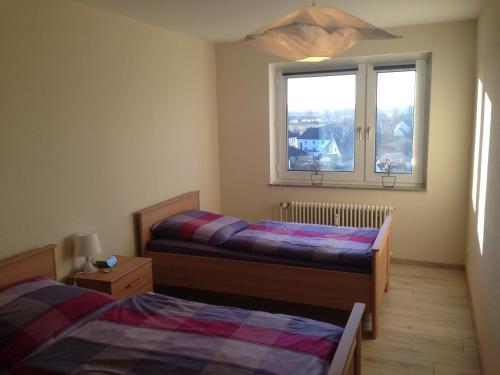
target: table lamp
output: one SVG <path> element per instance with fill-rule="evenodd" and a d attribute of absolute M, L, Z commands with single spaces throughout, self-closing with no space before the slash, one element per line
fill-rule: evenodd
<path fill-rule="evenodd" d="M 86 233 L 76 234 L 75 243 L 75 256 L 82 257 L 86 257 L 86 262 L 82 268 L 82 272 L 89 273 L 96 272 L 97 270 L 92 263 L 93 259 L 93 256 L 98 254 L 101 252 L 101 248 L 99 240 L 96 231 L 91 233 Z"/>

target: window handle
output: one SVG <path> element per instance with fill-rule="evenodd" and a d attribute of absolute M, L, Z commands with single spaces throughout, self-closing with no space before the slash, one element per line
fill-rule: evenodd
<path fill-rule="evenodd" d="M 360 126 L 361 127 L 357 127 L 356 129 L 358 141 L 361 141 L 361 137 L 362 127 Z"/>
<path fill-rule="evenodd" d="M 371 139 L 371 127 L 366 127 L 366 139 L 369 140 Z"/>

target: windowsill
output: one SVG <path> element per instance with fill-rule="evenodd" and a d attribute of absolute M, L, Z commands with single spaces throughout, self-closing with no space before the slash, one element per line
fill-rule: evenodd
<path fill-rule="evenodd" d="M 319 185 L 315 185 L 304 183 L 280 182 L 269 183 L 269 186 L 274 187 L 295 187 L 318 188 L 323 188 L 346 189 L 373 190 L 394 191 L 426 192 L 427 190 L 425 185 L 419 186 L 396 186 L 392 188 L 388 187 L 384 187 L 379 185 L 358 185 L 354 184 L 344 185 L 327 184 Z"/>

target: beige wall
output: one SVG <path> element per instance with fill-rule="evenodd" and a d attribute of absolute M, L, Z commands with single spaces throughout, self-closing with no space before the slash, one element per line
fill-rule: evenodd
<path fill-rule="evenodd" d="M 163 30 L 67 1 L 53 0 L 0 0 L 0 258 L 51 242 L 57 242 L 59 277 L 66 275 L 72 267 L 72 248 L 66 238 L 75 232 L 93 229 L 98 231 L 104 251 L 109 254 L 132 254 L 135 249 L 132 216 L 133 211 L 183 192 L 200 188 L 203 207 L 215 210 L 220 209 L 214 48 L 212 44 Z"/>
<path fill-rule="evenodd" d="M 269 187 L 269 129 L 268 64 L 279 60 L 242 45 L 233 43 L 216 45 L 217 77 L 222 204 L 223 212 L 255 220 L 275 215 L 278 202 L 285 200 L 309 200 L 377 203 L 394 205 L 397 209 L 394 230 L 393 252 L 395 257 L 418 260 L 459 264 L 464 264 L 469 167 L 470 141 L 474 88 L 476 21 L 463 22 L 396 28 L 391 31 L 404 37 L 398 40 L 361 42 L 349 52 L 347 56 L 428 51 L 433 51 L 432 91 L 430 121 L 428 187 L 426 192 L 413 192 L 316 188 Z"/>
<path fill-rule="evenodd" d="M 500 25 L 500 3 L 496 0 L 488 0 L 479 19 L 478 30 L 477 77 L 481 82 L 484 88 L 484 93 L 490 98 L 492 105 L 490 142 L 482 145 L 489 153 L 484 213 L 485 223 L 483 246 L 480 246 L 477 228 L 480 214 L 479 208 L 470 207 L 468 246 L 466 264 L 467 274 L 472 294 L 473 304 L 479 336 L 483 365 L 486 375 L 498 374 L 500 367 L 500 256 L 500 233 L 499 229 L 500 215 L 500 176 L 499 172 L 500 158 Z M 487 125 L 487 120 L 482 120 L 483 130 Z M 472 193 L 467 199 L 472 204 Z M 477 199 L 481 199 L 480 193 Z"/>

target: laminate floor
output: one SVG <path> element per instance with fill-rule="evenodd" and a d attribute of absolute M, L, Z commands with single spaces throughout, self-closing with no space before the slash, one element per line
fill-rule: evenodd
<path fill-rule="evenodd" d="M 478 360 L 464 271 L 402 264 L 391 264 L 391 287 L 389 293 L 385 294 L 380 317 L 380 334 L 376 340 L 364 339 L 362 349 L 362 375 L 480 375 L 480 369 Z"/>

